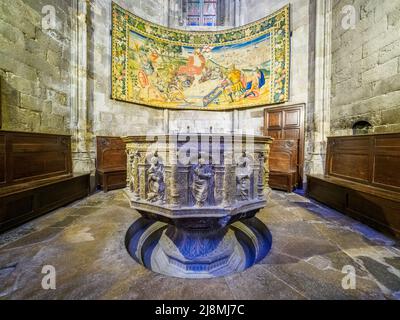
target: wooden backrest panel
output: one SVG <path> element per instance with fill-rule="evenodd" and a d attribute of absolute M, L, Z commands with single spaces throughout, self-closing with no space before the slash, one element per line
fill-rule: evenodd
<path fill-rule="evenodd" d="M 378 186 L 393 186 L 400 189 L 400 134 L 395 134 L 389 135 L 376 136 L 374 140 L 373 168 L 372 183 Z"/>
<path fill-rule="evenodd" d="M 5 140 L 5 136 L 0 134 L 0 185 L 3 184 L 5 184 L 6 174 L 6 151 Z"/>
<path fill-rule="evenodd" d="M 328 138 L 326 174 L 332 176 L 392 190 L 400 191 L 400 134 L 380 134 L 376 135 L 333 137 Z"/>
<path fill-rule="evenodd" d="M 331 174 L 341 178 L 347 179 L 360 180 L 360 182 L 368 182 L 369 176 L 369 156 L 360 154 L 353 154 L 340 153 L 332 155 L 331 170 Z M 357 164 L 356 166 L 353 164 Z"/>
<path fill-rule="evenodd" d="M 364 182 L 368 182 L 369 180 L 370 143 L 370 140 L 362 136 L 348 136 L 350 137 L 333 138 L 332 143 L 330 139 L 328 144 L 330 159 L 328 169 L 329 170 L 328 174 L 334 176 L 355 181 Z"/>
<path fill-rule="evenodd" d="M 297 166 L 298 158 L 297 160 L 298 152 L 298 141 L 296 140 L 276 139 L 272 144 L 270 154 L 270 158 L 269 163 L 271 171 L 284 172 L 291 172 L 297 170 Z"/>
<path fill-rule="evenodd" d="M 0 131 L 0 185 L 10 185 L 59 176 L 72 175 L 71 147 L 71 140 L 70 136 L 61 135 Z"/>
<path fill-rule="evenodd" d="M 99 136 L 97 139 L 97 169 L 101 170 L 110 169 L 126 169 L 127 160 L 125 144 L 120 137 L 110 137 Z"/>

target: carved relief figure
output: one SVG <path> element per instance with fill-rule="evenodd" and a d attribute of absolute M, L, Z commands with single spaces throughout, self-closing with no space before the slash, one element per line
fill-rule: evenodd
<path fill-rule="evenodd" d="M 210 189 L 212 184 L 212 180 L 214 173 L 211 166 L 206 164 L 204 159 L 200 158 L 198 164 L 194 166 L 194 171 L 192 189 L 192 193 L 198 207 L 203 207 L 206 202 L 208 198 Z"/>
<path fill-rule="evenodd" d="M 138 197 L 138 192 L 137 188 L 138 182 L 138 175 L 137 166 L 140 155 L 138 151 L 134 151 L 136 152 L 129 153 L 129 163 L 128 182 L 128 186 L 131 192 L 135 194 L 136 197 Z"/>
<path fill-rule="evenodd" d="M 252 170 L 250 166 L 250 160 L 247 156 L 245 151 L 239 159 L 237 164 L 236 173 L 236 181 L 238 193 L 241 200 L 247 200 L 249 199 L 250 191 L 250 181 Z"/>
<path fill-rule="evenodd" d="M 148 174 L 148 187 L 149 193 L 148 191 L 147 201 L 154 202 L 163 202 L 165 193 L 164 172 L 164 167 L 160 160 L 156 152 L 152 158 L 151 157 L 150 163 L 150 167 L 147 172 Z"/>

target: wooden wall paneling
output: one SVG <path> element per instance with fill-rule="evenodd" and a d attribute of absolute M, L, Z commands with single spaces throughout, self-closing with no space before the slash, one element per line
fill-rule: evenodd
<path fill-rule="evenodd" d="M 64 175 L 68 176 L 72 175 L 72 168 L 71 147 L 70 136 L 30 133 L 3 131 L 0 134 L 0 146 L 3 139 L 3 150 L 5 150 L 4 160 L 6 169 L 5 171 L 6 177 L 4 185 L 10 185 Z"/>
<path fill-rule="evenodd" d="M 271 147 L 269 164 L 270 166 L 270 176 L 269 183 L 271 188 L 291 192 L 293 191 L 297 184 L 298 144 L 298 140 L 288 140 L 276 139 L 273 143 Z"/>
<path fill-rule="evenodd" d="M 327 205 L 345 213 L 381 231 L 400 237 L 400 132 L 391 134 L 382 134 L 358 136 L 332 137 L 328 139 L 326 175 L 309 175 L 307 193 L 311 197 Z"/>
<path fill-rule="evenodd" d="M 307 184 L 307 195 L 326 205 L 342 212 L 346 209 L 346 199 L 347 197 L 345 188 L 338 186 L 335 188 L 331 188 L 331 183 L 323 179 L 316 179 L 308 177 Z"/>
<path fill-rule="evenodd" d="M 297 170 L 298 184 L 301 188 L 304 177 L 304 148 L 305 144 L 304 137 L 304 109 L 305 105 L 282 106 L 274 107 L 269 107 L 264 110 L 264 135 L 273 137 L 275 139 L 281 139 L 298 140 L 298 154 L 297 161 L 298 159 Z"/>
<path fill-rule="evenodd" d="M 268 132 L 268 136 L 270 136 L 275 139 L 282 139 L 282 130 L 280 129 L 278 130 L 269 130 Z"/>
<path fill-rule="evenodd" d="M 126 186 L 126 175 L 127 159 L 125 143 L 123 141 L 120 137 L 115 137 L 97 136 L 97 154 L 96 169 L 97 183 L 106 193 L 108 190 L 122 188 Z"/>
<path fill-rule="evenodd" d="M 327 160 L 327 175 L 343 179 L 395 190 L 400 190 L 400 172 L 399 168 L 400 158 L 400 134 L 384 134 L 380 135 L 351 136 L 345 137 L 332 137 L 328 138 Z"/>
<path fill-rule="evenodd" d="M 267 127 L 270 129 L 277 129 L 282 130 L 283 128 L 283 116 L 282 118 L 283 111 L 279 110 L 280 111 L 272 111 L 267 113 Z"/>
<path fill-rule="evenodd" d="M 5 135 L 0 133 L 0 186 L 4 185 L 6 182 L 6 139 Z"/>
<path fill-rule="evenodd" d="M 301 137 L 300 129 L 286 129 L 285 131 L 284 129 L 284 134 L 282 135 L 282 139 L 295 140 L 299 140 L 300 135 Z"/>
<path fill-rule="evenodd" d="M 2 82 L 3 80 L 1 76 L 0 77 L 0 130 L 2 127 L 2 104 L 3 96 L 2 91 L 3 93 L 2 88 Z"/>
<path fill-rule="evenodd" d="M 297 107 L 296 109 L 292 109 L 284 110 L 284 124 L 285 128 L 293 127 L 298 128 L 301 126 L 301 118 L 300 120 L 301 115 L 298 111 Z"/>
<path fill-rule="evenodd" d="M 329 148 L 328 153 L 328 175 L 335 176 L 340 178 L 349 179 L 362 182 L 368 182 L 370 178 L 369 176 L 370 164 L 370 143 L 369 139 L 357 137 L 346 137 L 344 138 L 329 138 L 328 141 Z M 357 163 L 357 166 L 353 165 Z"/>
<path fill-rule="evenodd" d="M 378 187 L 387 188 L 400 191 L 400 134 L 389 134 L 387 135 L 376 136 L 372 138 L 373 152 L 371 159 L 372 166 L 371 171 L 371 184 Z"/>
<path fill-rule="evenodd" d="M 118 168 L 126 168 L 126 153 L 125 144 L 120 137 L 113 137 L 97 136 L 97 169 Z"/>
<path fill-rule="evenodd" d="M 72 175 L 71 136 L 49 134 L 27 133 L 4 131 L 0 131 L 0 232 L 4 231 L 57 208 L 89 195 L 89 186 L 90 174 Z"/>
<path fill-rule="evenodd" d="M 0 190 L 0 232 L 2 232 L 26 222 L 32 219 L 87 196 L 89 194 L 90 182 L 90 173 L 61 178 L 57 180 L 53 178 L 52 182 L 35 184 L 31 182 L 28 184 L 23 184 L 18 190 L 16 185 L 11 192 L 7 192 Z"/>
<path fill-rule="evenodd" d="M 388 190 L 375 188 L 370 186 L 333 177 L 318 175 L 311 175 L 307 177 L 307 195 L 312 198 L 352 217 L 376 229 L 392 236 L 400 238 L 400 193 Z"/>

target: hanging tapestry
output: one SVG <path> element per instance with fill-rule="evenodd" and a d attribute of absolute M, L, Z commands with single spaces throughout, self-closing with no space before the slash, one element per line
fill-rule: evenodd
<path fill-rule="evenodd" d="M 171 29 L 143 20 L 113 3 L 112 56 L 112 99 L 155 107 L 178 109 L 225 110 L 269 105 L 288 101 L 290 52 L 289 5 L 268 17 L 242 27 L 215 32 L 193 32 Z"/>

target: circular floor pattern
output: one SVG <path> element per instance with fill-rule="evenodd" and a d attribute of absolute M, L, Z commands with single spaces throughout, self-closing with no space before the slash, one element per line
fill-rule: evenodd
<path fill-rule="evenodd" d="M 186 232 L 183 236 L 174 227 L 164 223 L 143 218 L 139 218 L 132 224 L 127 233 L 125 241 L 128 252 L 136 261 L 152 271 L 169 276 L 184 278 L 210 278 L 224 276 L 243 271 L 260 261 L 269 253 L 272 243 L 272 236 L 265 224 L 256 218 L 247 219 L 230 225 L 223 232 L 223 236 L 216 241 L 206 236 L 187 237 Z"/>

